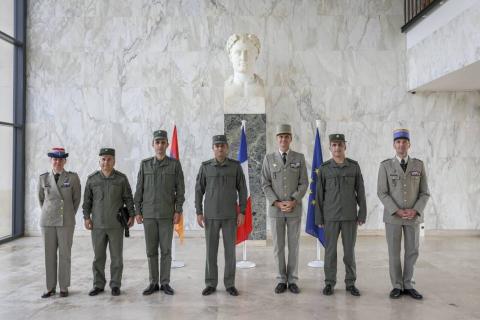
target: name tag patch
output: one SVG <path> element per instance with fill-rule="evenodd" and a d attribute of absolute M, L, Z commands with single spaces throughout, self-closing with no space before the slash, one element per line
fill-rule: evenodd
<path fill-rule="evenodd" d="M 400 179 L 398 175 L 396 174 L 390 174 L 390 178 L 393 180 L 399 180 Z"/>

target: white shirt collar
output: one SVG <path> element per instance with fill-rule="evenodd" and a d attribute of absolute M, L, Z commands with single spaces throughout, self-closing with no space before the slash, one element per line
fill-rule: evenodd
<path fill-rule="evenodd" d="M 291 150 L 286 150 L 288 151 L 282 152 L 280 149 L 278 150 L 281 156 L 283 156 L 283 153 L 286 153 L 288 155 L 290 151 Z"/>
<path fill-rule="evenodd" d="M 404 159 L 407 164 L 409 160 L 409 155 L 408 155 L 404 158 L 403 159 Z M 400 163 L 402 159 L 402 158 L 401 158 L 397 155 L 395 156 Z"/>

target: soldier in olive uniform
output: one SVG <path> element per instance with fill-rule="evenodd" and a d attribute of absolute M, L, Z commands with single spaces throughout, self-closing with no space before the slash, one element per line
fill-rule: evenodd
<path fill-rule="evenodd" d="M 99 162 L 101 170 L 96 171 L 89 176 L 85 185 L 83 208 L 84 221 L 86 229 L 91 230 L 92 241 L 94 252 L 94 259 L 92 267 L 93 273 L 93 288 L 89 293 L 90 296 L 94 296 L 104 291 L 106 283 L 105 274 L 106 252 L 107 244 L 109 248 L 111 261 L 110 269 L 111 277 L 110 285 L 112 295 L 116 296 L 120 295 L 120 291 L 123 268 L 123 234 L 124 228 L 117 219 L 117 214 L 120 208 L 126 206 L 130 214 L 128 225 L 130 228 L 134 222 L 134 209 L 133 198 L 131 188 L 126 175 L 114 169 L 115 161 L 115 150 L 110 148 L 101 148 L 99 154 L 100 158 Z"/>
<path fill-rule="evenodd" d="M 298 279 L 299 241 L 302 211 L 302 200 L 308 187 L 308 177 L 304 155 L 290 149 L 292 138 L 291 126 L 287 124 L 278 126 L 276 136 L 279 149 L 272 153 L 265 155 L 262 168 L 262 187 L 267 199 L 269 215 L 271 219 L 271 227 L 273 239 L 275 260 L 278 273 L 277 278 L 279 282 L 275 289 L 275 293 L 283 293 L 288 288 L 293 293 L 300 293 L 297 283 Z M 287 234 L 288 250 L 288 261 L 285 263 L 285 234 Z"/>
<path fill-rule="evenodd" d="M 155 156 L 142 160 L 139 170 L 134 200 L 136 209 L 136 220 L 139 224 L 143 223 L 144 227 L 146 246 L 146 251 L 148 259 L 150 285 L 142 292 L 145 296 L 160 290 L 169 295 L 174 295 L 174 290 L 170 287 L 171 251 L 174 224 L 179 222 L 183 209 L 185 187 L 182 167 L 178 160 L 166 156 L 166 150 L 169 146 L 167 132 L 163 130 L 158 130 L 153 133 L 152 147 L 155 151 Z M 160 245 L 161 257 L 160 279 L 159 280 L 158 249 Z"/>
<path fill-rule="evenodd" d="M 346 272 L 345 278 L 346 290 L 354 296 L 360 296 L 360 292 L 355 285 L 356 277 L 355 246 L 357 231 L 357 226 L 365 223 L 367 213 L 365 192 L 363 179 L 359 164 L 355 161 L 345 157 L 346 143 L 344 134 L 329 134 L 331 158 L 321 165 L 317 182 L 315 221 L 317 225 L 324 227 L 326 246 L 324 271 L 325 275 L 325 287 L 323 291 L 323 295 L 332 295 L 336 284 L 337 262 L 337 244 L 338 238 L 341 232 L 344 254 L 344 261 Z"/>
<path fill-rule="evenodd" d="M 46 282 L 47 292 L 42 295 L 42 298 L 47 298 L 55 294 L 57 282 L 57 250 L 58 252 L 58 280 L 60 288 L 60 297 L 67 297 L 70 284 L 71 266 L 71 250 L 73 239 L 75 220 L 75 215 L 79 207 L 81 196 L 81 191 L 80 180 L 77 173 L 63 170 L 68 155 L 63 148 L 53 148 L 48 155 L 51 159 L 52 170 L 41 175 L 39 179 L 38 188 L 38 197 L 42 212 L 40 221 L 45 249 Z"/>
<path fill-rule="evenodd" d="M 415 299 L 423 299 L 422 295 L 415 290 L 413 278 L 414 266 L 419 254 L 419 225 L 424 221 L 424 209 L 430 196 L 427 181 L 427 177 L 424 165 L 422 161 L 408 156 L 408 151 L 410 147 L 410 140 L 409 131 L 405 129 L 399 129 L 394 131 L 393 137 L 396 156 L 392 158 L 384 160 L 380 165 L 378 176 L 377 194 L 384 206 L 384 213 L 383 220 L 385 224 L 389 256 L 389 269 L 391 281 L 393 288 L 390 294 L 390 298 L 397 299 L 404 293 Z M 404 239 L 404 268 L 402 273 L 401 260 L 400 256 L 401 248 L 402 232 Z"/>
<path fill-rule="evenodd" d="M 206 287 L 203 291 L 202 295 L 209 295 L 216 291 L 218 280 L 218 271 L 217 260 L 220 228 L 222 230 L 225 258 L 224 285 L 230 295 L 235 296 L 239 294 L 235 286 L 236 257 L 235 250 L 236 230 L 237 226 L 243 225 L 247 199 L 247 189 L 244 175 L 240 163 L 227 157 L 228 151 L 228 143 L 225 135 L 217 135 L 212 138 L 214 158 L 202 163 L 196 179 L 196 186 L 195 203 L 197 215 L 197 221 L 201 228 L 205 227 L 206 245 L 206 258 L 205 279 Z M 240 212 L 237 215 L 237 193 Z M 202 205 L 205 194 L 205 209 Z"/>

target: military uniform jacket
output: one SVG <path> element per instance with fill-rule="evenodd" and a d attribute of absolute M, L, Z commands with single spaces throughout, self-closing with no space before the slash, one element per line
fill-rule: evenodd
<path fill-rule="evenodd" d="M 427 202 L 430 196 L 427 182 L 427 178 L 423 162 L 420 160 L 410 157 L 407 163 L 407 168 L 405 172 L 401 168 L 400 163 L 396 157 L 382 161 L 380 165 L 378 176 L 377 194 L 384 207 L 383 221 L 386 223 L 408 225 L 421 223 L 424 219 L 423 212 Z M 413 209 L 417 211 L 417 216 L 413 219 L 409 220 L 400 218 L 395 214 L 398 209 Z"/>
<path fill-rule="evenodd" d="M 214 159 L 203 162 L 200 168 L 196 179 L 195 196 L 195 204 L 197 214 L 204 214 L 206 219 L 229 219 L 236 218 L 237 208 L 237 198 L 241 213 L 245 214 L 247 198 L 247 188 L 244 174 L 239 161 L 228 158 L 223 163 L 219 163 Z M 205 195 L 204 208 L 202 203 Z"/>
<path fill-rule="evenodd" d="M 365 222 L 367 213 L 364 183 L 359 164 L 352 159 L 346 158 L 343 164 L 338 164 L 332 159 L 323 163 L 319 169 L 316 190 L 316 196 L 315 223 L 318 225 L 323 224 L 327 221 L 358 221 Z"/>
<path fill-rule="evenodd" d="M 86 183 L 84 194 L 84 201 L 82 206 L 84 218 L 92 218 L 94 228 L 123 228 L 117 218 L 117 213 L 121 207 L 125 204 L 128 209 L 130 216 L 134 216 L 134 208 L 132 192 L 127 176 L 119 171 L 113 170 L 112 174 L 108 177 L 104 176 L 100 171 L 96 171 L 89 176 Z"/>
<path fill-rule="evenodd" d="M 135 204 L 136 212 L 142 214 L 144 218 L 172 219 L 175 212 L 183 213 L 183 204 L 185 200 L 184 194 L 185 192 L 184 177 L 181 165 L 178 160 L 167 157 L 160 161 L 154 157 L 142 160 L 138 174 L 136 189 L 134 200 Z"/>
<path fill-rule="evenodd" d="M 48 227 L 75 226 L 75 215 L 79 207 L 81 196 L 81 189 L 80 180 L 77 173 L 64 171 L 60 174 L 57 184 L 55 180 L 53 172 L 46 172 L 40 176 L 38 184 L 38 197 L 41 209 L 40 227 Z"/>
<path fill-rule="evenodd" d="M 268 201 L 268 212 L 270 217 L 300 217 L 302 214 L 302 200 L 308 188 L 308 177 L 304 155 L 300 153 L 290 150 L 287 154 L 285 166 L 278 150 L 265 156 L 262 168 L 262 188 Z M 288 213 L 283 212 L 278 208 L 274 206 L 275 201 L 289 201 L 291 200 L 297 200 L 297 205 L 292 212 Z"/>

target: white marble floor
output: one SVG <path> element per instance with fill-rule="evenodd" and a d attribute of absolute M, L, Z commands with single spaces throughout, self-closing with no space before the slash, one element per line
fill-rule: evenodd
<path fill-rule="evenodd" d="M 421 254 L 416 268 L 417 288 L 426 298 L 422 301 L 415 301 L 408 297 L 393 301 L 388 298 L 390 287 L 388 274 L 386 244 L 383 237 L 367 236 L 359 237 L 357 244 L 357 284 L 363 295 L 358 298 L 346 294 L 342 279 L 344 275 L 342 262 L 339 258 L 339 280 L 334 297 L 326 297 L 321 294 L 323 283 L 323 269 L 312 269 L 305 265 L 315 254 L 315 244 L 312 237 L 302 237 L 300 264 L 300 295 L 295 295 L 288 292 L 278 295 L 273 292 L 275 285 L 272 246 L 256 246 L 250 248 L 250 259 L 257 263 L 257 268 L 237 271 L 237 287 L 242 295 L 233 298 L 225 292 L 221 280 L 217 293 L 207 297 L 202 297 L 204 266 L 204 240 L 200 238 L 188 238 L 183 246 L 178 249 L 178 257 L 186 262 L 186 268 L 172 270 L 172 285 L 177 295 L 169 296 L 159 293 L 145 298 L 141 293 L 148 281 L 148 270 L 144 248 L 144 240 L 140 233 L 135 233 L 132 238 L 125 241 L 124 262 L 124 277 L 121 297 L 112 297 L 108 291 L 98 297 L 89 297 L 87 293 L 92 281 L 91 266 L 92 254 L 90 237 L 75 236 L 72 260 L 72 284 L 69 298 L 56 297 L 47 299 L 39 298 L 44 289 L 43 250 L 40 237 L 28 237 L 0 245 L 0 319 L 10 320 L 19 319 L 166 319 L 346 319 L 480 319 L 480 238 L 453 236 L 428 237 L 421 243 Z M 237 258 L 242 253 L 237 247 Z"/>

